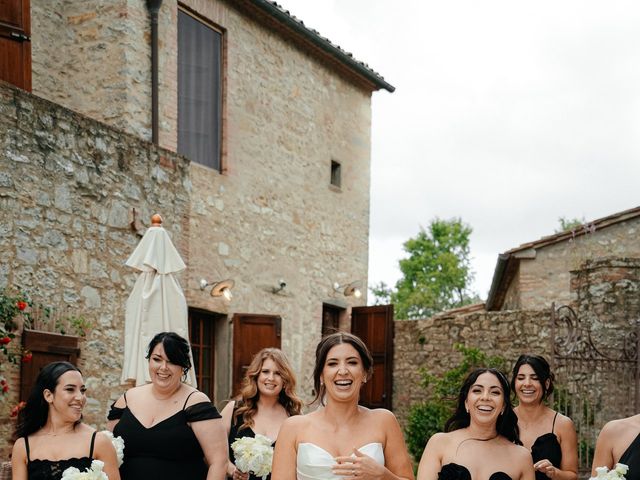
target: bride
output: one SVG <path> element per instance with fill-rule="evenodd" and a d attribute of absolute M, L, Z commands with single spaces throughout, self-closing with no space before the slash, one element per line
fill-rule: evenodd
<path fill-rule="evenodd" d="M 349 480 L 414 479 L 411 463 L 398 422 L 392 413 L 383 409 L 372 410 L 358 405 L 360 388 L 370 378 L 372 371 L 372 357 L 362 340 L 349 333 L 339 332 L 323 337 L 316 349 L 316 361 L 314 371 L 315 401 L 320 399 L 321 407 L 308 415 L 288 417 L 281 428 L 274 454 L 272 478 L 280 480 Z"/>

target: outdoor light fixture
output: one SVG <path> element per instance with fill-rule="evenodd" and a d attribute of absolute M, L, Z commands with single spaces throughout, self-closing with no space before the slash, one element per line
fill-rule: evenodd
<path fill-rule="evenodd" d="M 341 293 L 345 296 L 354 296 L 355 298 L 359 298 L 362 296 L 362 292 L 360 289 L 360 281 L 353 281 L 353 282 L 343 285 L 338 284 L 336 281 L 333 286 L 335 292 Z"/>
<path fill-rule="evenodd" d="M 230 279 L 226 279 L 221 281 L 209 283 L 206 279 L 202 278 L 199 283 L 200 285 L 200 289 L 203 290 L 209 286 L 213 286 L 210 292 L 211 297 L 216 297 L 223 296 L 227 301 L 231 300 L 232 296 L 231 290 L 235 284 L 234 280 Z"/>
<path fill-rule="evenodd" d="M 282 291 L 286 288 L 287 284 L 284 280 L 285 279 L 282 279 L 278 280 L 278 285 L 273 287 L 272 288 L 272 293 L 276 294 Z"/>

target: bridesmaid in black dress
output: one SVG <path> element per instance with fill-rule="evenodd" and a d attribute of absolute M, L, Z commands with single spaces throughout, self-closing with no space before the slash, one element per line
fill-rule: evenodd
<path fill-rule="evenodd" d="M 236 480 L 259 480 L 255 475 L 242 472 L 236 468 L 234 454 L 231 445 L 235 440 L 244 437 L 254 437 L 256 433 L 263 435 L 275 441 L 283 422 L 289 417 L 301 413 L 303 403 L 296 394 L 296 379 L 288 359 L 280 349 L 274 348 L 265 348 L 258 352 L 253 358 L 245 374 L 238 401 L 231 400 L 222 411 L 223 420 L 227 430 L 229 445 L 229 462 L 227 466 L 227 477 Z M 270 474 L 267 479 L 271 478 Z"/>
<path fill-rule="evenodd" d="M 41 370 L 31 391 L 25 407 L 19 414 L 12 456 L 12 480 L 60 480 L 65 469 L 75 467 L 82 471 L 89 469 L 93 460 L 99 460 L 104 462 L 103 470 L 111 480 L 119 480 L 116 452 L 109 438 L 102 433 L 98 433 L 92 428 L 82 423 L 82 411 L 86 401 L 85 387 L 81 373 L 75 366 L 67 362 L 54 362 L 47 365 Z"/>
<path fill-rule="evenodd" d="M 520 438 L 524 446 L 530 449 L 536 472 L 536 480 L 576 480 L 578 467 L 577 440 L 576 430 L 571 419 L 549 408 L 544 402 L 554 390 L 553 374 L 548 363 L 542 356 L 526 354 L 519 357 L 513 368 L 511 386 L 518 400 L 518 405 L 514 410 L 518 418 L 518 425 L 520 432 Z"/>
<path fill-rule="evenodd" d="M 626 464 L 629 468 L 625 476 L 627 480 L 640 480 L 640 414 L 630 417 L 611 421 L 605 424 L 598 437 L 592 467 L 592 476 L 596 477 L 596 468 L 605 466 L 611 469 L 618 463 Z"/>
<path fill-rule="evenodd" d="M 517 420 L 510 402 L 510 389 L 508 381 L 502 373 L 497 370 L 489 368 L 482 368 L 474 371 L 466 378 L 460 390 L 455 413 L 445 424 L 445 433 L 437 433 L 430 438 L 423 453 L 418 469 L 417 480 L 534 480 L 535 476 L 529 452 L 521 446 L 518 436 Z"/>
<path fill-rule="evenodd" d="M 114 403 L 109 414 L 108 428 L 125 440 L 124 462 L 120 469 L 122 480 L 137 480 L 147 478 L 155 480 L 187 479 L 192 480 L 224 480 L 227 455 L 227 442 L 220 414 L 205 394 L 182 382 L 191 366 L 189 344 L 185 339 L 172 332 L 163 332 L 156 335 L 149 344 L 147 356 L 151 383 L 130 389 Z"/>

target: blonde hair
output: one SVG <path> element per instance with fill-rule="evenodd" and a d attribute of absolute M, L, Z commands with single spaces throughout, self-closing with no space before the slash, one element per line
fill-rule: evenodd
<path fill-rule="evenodd" d="M 283 382 L 283 386 L 278 399 L 279 403 L 283 406 L 289 416 L 297 415 L 301 414 L 303 403 L 296 393 L 296 379 L 289 361 L 284 353 L 279 348 L 264 348 L 257 353 L 253 358 L 245 374 L 240 391 L 239 407 L 234 411 L 234 424 L 241 415 L 244 421 L 239 430 L 247 428 L 252 428 L 254 424 L 253 418 L 257 411 L 257 403 L 259 396 L 257 381 L 263 366 L 265 360 L 270 359 L 275 363 L 277 367 Z"/>

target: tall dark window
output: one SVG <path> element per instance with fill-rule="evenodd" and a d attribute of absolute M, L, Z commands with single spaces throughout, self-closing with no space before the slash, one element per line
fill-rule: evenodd
<path fill-rule="evenodd" d="M 195 310 L 189 310 L 189 333 L 194 363 L 195 372 L 199 390 L 205 393 L 212 399 L 214 398 L 214 370 L 215 366 L 214 359 L 215 337 L 215 315 Z"/>
<path fill-rule="evenodd" d="M 178 15 L 178 152 L 193 161 L 220 171 L 221 133 L 222 64 L 222 33 L 198 20 L 180 9 Z"/>

